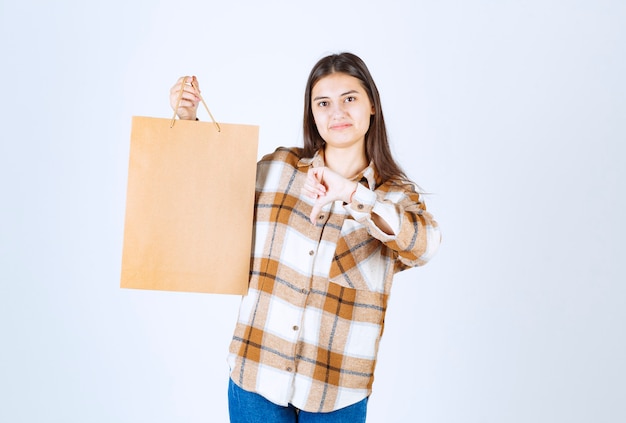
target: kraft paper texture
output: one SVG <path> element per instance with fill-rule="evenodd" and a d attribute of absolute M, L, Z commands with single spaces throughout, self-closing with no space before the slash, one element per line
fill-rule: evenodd
<path fill-rule="evenodd" d="M 258 144 L 258 126 L 220 123 L 221 131 L 211 122 L 176 120 L 172 128 L 170 119 L 134 116 L 132 123 L 121 278 L 120 287 L 125 288 L 243 295 L 247 292 L 251 253 L 255 179 Z"/>

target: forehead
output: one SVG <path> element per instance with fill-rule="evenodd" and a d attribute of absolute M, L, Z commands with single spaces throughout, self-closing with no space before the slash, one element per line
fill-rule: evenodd
<path fill-rule="evenodd" d="M 312 87 L 312 93 L 314 96 L 323 95 L 339 95 L 351 91 L 365 92 L 359 79 L 350 75 L 343 73 L 333 73 L 319 79 Z"/>

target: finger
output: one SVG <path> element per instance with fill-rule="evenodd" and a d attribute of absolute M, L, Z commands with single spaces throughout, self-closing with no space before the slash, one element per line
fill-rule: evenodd
<path fill-rule="evenodd" d="M 186 84 L 186 82 L 189 77 L 185 76 L 181 77 L 179 77 L 176 82 L 172 87 L 170 91 L 172 93 L 176 92 L 177 94 Z"/>
<path fill-rule="evenodd" d="M 316 225 L 317 221 L 317 218 L 321 210 L 321 205 L 316 203 L 313 207 L 313 208 L 310 215 L 310 220 L 313 225 Z"/>
<path fill-rule="evenodd" d="M 314 189 L 310 184 L 306 183 L 302 188 L 302 193 L 307 196 L 312 198 L 315 199 L 317 198 L 317 194 Z"/>
<path fill-rule="evenodd" d="M 181 99 L 179 103 L 178 98 L 177 96 L 171 98 L 171 102 L 172 108 L 176 107 L 177 103 L 178 105 L 178 110 L 185 109 L 193 108 L 195 109 L 198 105 L 198 101 L 194 99 Z"/>
<path fill-rule="evenodd" d="M 325 188 L 323 185 L 317 184 L 312 184 L 308 183 L 304 185 L 302 189 L 305 194 L 306 195 L 314 199 L 325 195 Z"/>
<path fill-rule="evenodd" d="M 185 91 L 182 96 L 181 99 L 181 104 L 187 104 L 192 103 L 194 106 L 197 105 L 200 100 L 198 96 L 193 93 L 192 93 Z"/>
<path fill-rule="evenodd" d="M 198 101 L 200 100 L 199 93 L 196 89 L 189 85 L 184 85 L 183 87 L 183 91 L 182 98 L 187 100 Z M 180 90 L 177 92 L 180 93 Z"/>
<path fill-rule="evenodd" d="M 193 94 L 197 100 L 200 100 L 200 93 L 199 84 L 197 78 L 194 76 L 190 77 L 188 77 L 186 81 L 186 92 L 189 92 Z"/>
<path fill-rule="evenodd" d="M 314 168 L 310 169 L 307 175 L 307 181 L 315 192 L 319 195 L 324 195 L 326 192 L 326 186 L 322 183 L 323 173 L 323 168 Z"/>
<path fill-rule="evenodd" d="M 189 77 L 184 77 L 184 81 L 181 81 L 181 85 L 185 93 L 190 93 L 198 98 L 200 94 L 199 85 L 195 76 L 191 76 Z"/>
<path fill-rule="evenodd" d="M 324 167 L 319 167 L 317 168 L 311 168 L 308 173 L 308 177 L 309 176 L 313 178 L 318 182 L 322 182 L 323 181 L 324 171 Z"/>
<path fill-rule="evenodd" d="M 179 109 L 196 108 L 198 105 L 198 103 L 190 100 L 181 100 L 179 107 Z"/>
<path fill-rule="evenodd" d="M 193 86 L 197 93 L 198 94 L 200 94 L 201 90 L 200 91 L 199 83 L 196 77 L 197 76 L 193 76 L 191 82 L 192 88 Z"/>
<path fill-rule="evenodd" d="M 174 97 L 180 96 L 181 90 L 183 93 L 183 99 L 196 100 L 200 100 L 199 95 L 199 88 L 197 89 L 192 85 L 193 77 L 182 77 L 177 80 L 175 85 L 170 89 L 170 95 Z"/>
<path fill-rule="evenodd" d="M 192 108 L 196 110 L 199 104 L 199 101 L 196 96 L 184 92 L 179 102 L 178 99 L 178 95 L 172 95 L 171 100 L 172 108 L 178 103 L 178 110 Z"/>

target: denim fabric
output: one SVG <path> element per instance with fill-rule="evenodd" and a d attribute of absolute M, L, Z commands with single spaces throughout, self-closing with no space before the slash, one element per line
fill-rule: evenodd
<path fill-rule="evenodd" d="M 228 395 L 230 422 L 235 423 L 366 423 L 367 398 L 353 405 L 329 413 L 314 413 L 298 410 L 290 404 L 286 407 L 274 404 L 260 395 L 242 389 L 229 379 Z"/>

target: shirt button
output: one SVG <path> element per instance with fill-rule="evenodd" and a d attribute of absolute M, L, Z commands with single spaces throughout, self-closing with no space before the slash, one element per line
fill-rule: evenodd
<path fill-rule="evenodd" d="M 313 250 L 310 250 L 309 253 L 310 256 L 313 256 L 315 254 Z"/>
<path fill-rule="evenodd" d="M 362 209 L 364 208 L 363 204 L 358 204 L 357 208 L 361 210 Z"/>
<path fill-rule="evenodd" d="M 298 331 L 299 330 L 299 326 L 295 325 L 294 324 L 293 329 L 294 331 Z"/>

